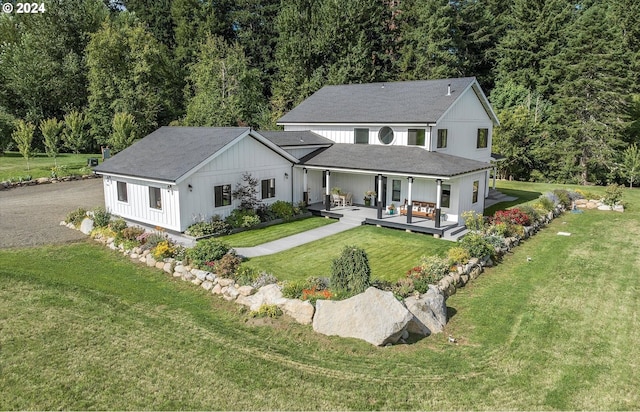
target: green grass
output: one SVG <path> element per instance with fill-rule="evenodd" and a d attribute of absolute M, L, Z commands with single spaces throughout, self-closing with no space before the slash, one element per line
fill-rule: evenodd
<path fill-rule="evenodd" d="M 372 226 L 362 226 L 275 254 L 252 258 L 245 264 L 273 274 L 280 280 L 303 280 L 310 276 L 323 277 L 330 277 L 331 263 L 333 259 L 338 257 L 343 247 L 347 245 L 355 245 L 364 249 L 368 256 L 373 278 L 389 280 L 396 280 L 405 275 L 406 271 L 419 264 L 421 256 L 435 254 L 444 256 L 453 243 L 436 239 L 429 235 L 405 232 L 391 229 L 379 228 Z"/>
<path fill-rule="evenodd" d="M 251 247 L 272 241 L 331 224 L 337 222 L 336 220 L 319 217 L 311 217 L 303 219 L 258 229 L 251 230 L 226 236 L 219 237 L 219 239 L 233 247 Z"/>
<path fill-rule="evenodd" d="M 502 264 L 491 269 L 447 300 L 450 320 L 444 333 L 409 344 L 380 349 L 358 340 L 323 336 L 285 319 L 256 321 L 239 312 L 236 306 L 186 282 L 177 281 L 159 271 L 133 264 L 117 253 L 90 242 L 19 250 L 0 250 L 0 409 L 141 409 L 364 410 L 640 410 L 640 331 L 638 324 L 640 297 L 638 286 L 640 235 L 640 190 L 624 190 L 628 208 L 624 214 L 594 211 L 564 215 L 506 257 Z M 383 233 L 354 230 L 353 241 Z M 543 193 L 546 189 L 527 183 L 518 190 Z M 447 343 L 448 333 L 458 339 L 457 346 Z M 402 255 L 396 249 L 388 264 Z M 572 236 L 557 236 L 558 231 L 570 232 Z M 400 242 L 394 236 L 386 242 Z"/>
<path fill-rule="evenodd" d="M 28 171 L 26 161 L 19 152 L 6 152 L 0 156 L 0 181 L 15 179 L 29 175 L 34 179 L 42 177 L 51 177 L 52 168 L 55 166 L 54 159 L 49 157 L 44 154 L 37 154 L 29 160 L 30 169 Z M 57 165 L 65 167 L 63 176 L 71 174 L 81 174 L 80 169 L 87 167 L 87 158 L 101 158 L 101 154 L 65 154 L 57 155 Z"/>

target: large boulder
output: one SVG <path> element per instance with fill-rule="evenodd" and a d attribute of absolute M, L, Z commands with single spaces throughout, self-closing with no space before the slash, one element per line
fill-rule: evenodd
<path fill-rule="evenodd" d="M 434 333 L 441 333 L 447 321 L 446 301 L 442 292 L 436 286 L 430 286 L 428 291 L 418 297 L 412 296 L 406 298 L 404 302 L 407 308 L 413 315 L 413 319 L 407 326 L 407 330 L 411 333 L 427 336 Z"/>
<path fill-rule="evenodd" d="M 408 323 L 413 319 L 413 315 L 408 311 L 404 305 L 395 298 L 392 292 L 386 292 L 370 287 L 363 293 L 342 301 L 317 300 L 316 309 L 313 321 L 313 328 L 315 332 L 327 335 L 335 335 L 343 337 L 351 337 L 364 340 L 374 345 L 381 346 L 391 343 L 396 343 L 402 336 Z"/>
<path fill-rule="evenodd" d="M 284 300 L 282 292 L 280 288 L 277 284 L 272 284 L 261 287 L 256 294 L 249 296 L 239 295 L 236 302 L 248 307 L 252 311 L 257 311 L 263 304 L 274 305 L 280 305 Z"/>
<path fill-rule="evenodd" d="M 94 227 L 94 222 L 91 218 L 87 217 L 85 217 L 82 221 L 80 226 L 80 230 L 83 234 L 88 235 L 90 234 Z"/>
<path fill-rule="evenodd" d="M 314 306 L 308 301 L 303 301 L 299 299 L 288 299 L 284 298 L 278 306 L 282 309 L 283 313 L 291 317 L 301 324 L 307 325 L 312 323 L 313 318 L 315 310 Z"/>

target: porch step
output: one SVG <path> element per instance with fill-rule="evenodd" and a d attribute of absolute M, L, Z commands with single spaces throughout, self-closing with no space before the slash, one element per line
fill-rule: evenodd
<path fill-rule="evenodd" d="M 445 240 L 456 242 L 460 239 L 464 237 L 470 231 L 465 227 L 463 226 L 451 232 L 446 232 L 443 237 L 444 241 Z"/>

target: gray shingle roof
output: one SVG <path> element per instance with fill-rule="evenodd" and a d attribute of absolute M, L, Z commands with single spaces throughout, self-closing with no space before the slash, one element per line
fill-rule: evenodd
<path fill-rule="evenodd" d="M 241 135 L 249 131 L 249 128 L 231 127 L 162 127 L 112 157 L 94 169 L 99 174 L 117 174 L 147 179 L 174 182 Z"/>
<path fill-rule="evenodd" d="M 385 172 L 416 176 L 428 176 L 451 177 L 475 171 L 483 170 L 493 167 L 488 163 L 435 152 L 430 152 L 424 149 L 416 147 L 372 145 L 348 144 L 335 144 L 327 149 L 320 149 L 302 158 L 300 164 L 304 166 L 309 166 L 358 170 L 374 172 Z"/>
<path fill-rule="evenodd" d="M 435 123 L 464 91 L 475 82 L 475 77 L 447 79 L 378 83 L 325 86 L 279 119 L 278 124 L 305 123 L 383 123 L 387 124 L 400 123 Z M 451 95 L 447 95 L 449 83 L 451 87 Z"/>
<path fill-rule="evenodd" d="M 313 145 L 324 145 L 333 144 L 333 141 L 311 131 L 259 131 L 258 133 L 271 141 L 275 144 L 281 147 Z"/>

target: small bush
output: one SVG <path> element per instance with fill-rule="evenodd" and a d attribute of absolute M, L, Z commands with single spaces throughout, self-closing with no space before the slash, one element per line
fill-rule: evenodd
<path fill-rule="evenodd" d="M 250 227 L 259 223 L 260 223 L 260 219 L 253 210 L 234 209 L 231 213 L 224 221 L 233 228 Z"/>
<path fill-rule="evenodd" d="M 463 218 L 467 229 L 473 232 L 480 232 L 484 230 L 485 225 L 484 216 L 473 211 L 467 211 L 462 213 Z"/>
<path fill-rule="evenodd" d="M 299 280 L 292 281 L 285 281 L 282 286 L 282 291 L 283 297 L 294 299 L 298 299 L 302 297 L 302 292 L 306 286 L 306 282 Z"/>
<path fill-rule="evenodd" d="M 466 249 L 472 257 L 480 258 L 481 259 L 487 256 L 494 256 L 495 251 L 491 244 L 486 241 L 482 235 L 474 233 L 469 233 L 460 240 L 460 246 Z"/>
<path fill-rule="evenodd" d="M 276 277 L 269 273 L 263 272 L 256 276 L 252 271 L 251 278 L 254 279 L 252 286 L 257 289 L 258 289 L 266 285 L 272 284 L 276 284 L 278 281 Z M 241 266 L 236 273 L 236 277 L 239 278 L 241 277 L 241 271 L 243 270 L 243 266 Z M 254 271 L 256 270 L 252 268 L 247 268 Z"/>
<path fill-rule="evenodd" d="M 491 225 L 487 231 L 488 234 L 493 235 L 504 237 L 510 237 L 514 235 L 515 231 L 512 224 L 504 222 L 500 223 Z"/>
<path fill-rule="evenodd" d="M 259 218 L 261 222 L 266 222 L 274 220 L 277 218 L 275 213 L 271 210 L 270 206 L 265 204 L 262 204 L 257 207 L 256 212 L 256 213 Z"/>
<path fill-rule="evenodd" d="M 131 226 L 133 227 L 128 227 L 122 230 L 122 236 L 125 240 L 134 241 L 139 241 L 138 238 L 144 233 L 145 233 L 144 229 L 140 228 L 141 227 Z"/>
<path fill-rule="evenodd" d="M 242 222 L 241 227 L 245 228 L 249 228 L 257 225 L 261 223 L 260 218 L 256 215 L 246 215 L 248 216 L 244 216 Z"/>
<path fill-rule="evenodd" d="M 606 187 L 605 191 L 605 195 L 602 200 L 605 205 L 612 207 L 620 203 L 621 199 L 622 201 L 623 189 L 621 185 L 615 184 L 611 184 Z"/>
<path fill-rule="evenodd" d="M 125 220 L 122 218 L 116 218 L 109 223 L 109 227 L 115 232 L 120 233 L 126 228 L 127 228 L 127 224 Z"/>
<path fill-rule="evenodd" d="M 460 246 L 456 246 L 448 249 L 447 255 L 448 261 L 450 265 L 463 264 L 467 263 L 471 257 L 467 249 Z"/>
<path fill-rule="evenodd" d="M 198 222 L 191 225 L 186 229 L 185 234 L 196 237 L 211 236 L 220 236 L 228 234 L 231 232 L 231 226 L 227 223 L 221 220 L 213 220 L 209 222 Z"/>
<path fill-rule="evenodd" d="M 413 278 L 409 277 L 405 277 L 407 278 L 402 278 L 396 283 L 392 289 L 392 291 L 397 298 L 403 299 L 409 296 L 415 291 L 414 282 Z"/>
<path fill-rule="evenodd" d="M 318 289 L 315 287 L 313 287 L 309 289 L 303 289 L 301 296 L 301 300 L 305 300 L 309 302 L 314 305 L 318 299 L 330 300 L 334 295 L 327 289 Z"/>
<path fill-rule="evenodd" d="M 221 259 L 211 262 L 206 262 L 207 266 L 212 266 L 216 274 L 223 277 L 228 278 L 235 278 L 235 274 L 241 263 L 242 259 L 237 256 L 233 250 L 228 253 L 224 255 Z M 250 284 L 254 281 L 251 278 L 248 283 L 244 284 Z"/>
<path fill-rule="evenodd" d="M 547 196 L 543 195 L 538 198 L 538 199 L 534 205 L 534 207 L 538 207 L 545 212 L 549 212 L 554 210 L 555 204 L 552 198 L 551 198 Z"/>
<path fill-rule="evenodd" d="M 271 211 L 275 214 L 276 218 L 287 220 L 291 219 L 294 215 L 294 209 L 291 203 L 279 200 L 270 205 Z"/>
<path fill-rule="evenodd" d="M 530 224 L 531 224 L 538 221 L 540 217 L 540 215 L 536 209 L 532 206 L 528 205 L 522 205 L 518 207 L 522 213 L 526 214 L 529 218 Z"/>
<path fill-rule="evenodd" d="M 106 227 L 109 225 L 111 218 L 111 214 L 103 207 L 96 207 L 93 211 L 93 216 L 94 226 L 102 228 L 102 227 Z"/>
<path fill-rule="evenodd" d="M 564 189 L 556 189 L 552 191 L 557 197 L 559 201 L 559 203 L 563 205 L 568 210 L 571 206 L 571 199 L 568 191 Z"/>
<path fill-rule="evenodd" d="M 250 316 L 254 318 L 264 318 L 262 317 L 276 318 L 281 317 L 283 313 L 281 309 L 277 305 L 269 304 L 264 304 L 256 311 L 251 311 Z"/>
<path fill-rule="evenodd" d="M 79 226 L 87 215 L 87 213 L 86 209 L 80 208 L 78 208 L 67 215 L 65 220 L 67 223 L 71 223 L 75 226 Z"/>
<path fill-rule="evenodd" d="M 332 261 L 331 288 L 338 290 L 342 290 L 354 294 L 362 293 L 369 287 L 371 270 L 370 269 L 366 252 L 362 249 L 356 246 L 345 246 L 340 256 Z"/>
<path fill-rule="evenodd" d="M 556 194 L 551 192 L 548 192 L 543 195 L 543 196 L 547 198 L 553 205 L 550 210 L 550 211 L 554 209 L 556 205 L 558 205 L 560 204 L 560 200 Z"/>
<path fill-rule="evenodd" d="M 167 241 L 167 239 L 165 235 L 161 233 L 157 232 L 146 232 L 136 238 L 142 243 L 142 248 L 145 250 L 150 250 L 155 248 L 161 243 Z"/>
<path fill-rule="evenodd" d="M 495 248 L 500 248 L 504 246 L 505 244 L 505 239 L 503 236 L 493 235 L 489 235 L 484 238 L 487 243 L 488 243 Z"/>
<path fill-rule="evenodd" d="M 193 264 L 200 267 L 204 267 L 207 262 L 217 261 L 227 254 L 230 248 L 227 244 L 215 239 L 206 239 L 200 241 L 192 248 L 187 251 L 187 256 Z"/>
<path fill-rule="evenodd" d="M 162 259 L 174 257 L 175 249 L 174 245 L 168 240 L 163 240 L 157 244 L 152 253 L 153 257 L 157 260 L 162 260 Z"/>

